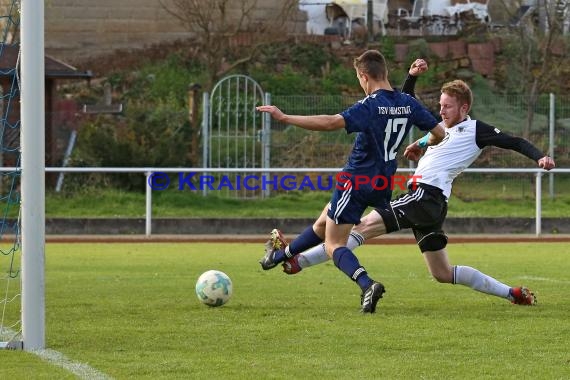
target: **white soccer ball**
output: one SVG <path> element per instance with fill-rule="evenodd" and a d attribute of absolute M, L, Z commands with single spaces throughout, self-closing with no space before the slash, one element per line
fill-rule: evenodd
<path fill-rule="evenodd" d="M 198 279 L 195 288 L 196 294 L 199 300 L 206 305 L 213 307 L 221 306 L 228 302 L 233 293 L 232 282 L 228 275 L 223 272 L 216 270 L 210 270 L 203 273 Z"/>

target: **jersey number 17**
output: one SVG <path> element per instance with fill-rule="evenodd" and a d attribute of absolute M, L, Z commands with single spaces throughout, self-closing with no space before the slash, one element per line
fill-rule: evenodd
<path fill-rule="evenodd" d="M 397 118 L 393 119 L 388 119 L 385 130 L 384 147 L 384 155 L 385 161 L 390 161 L 395 159 L 397 154 L 396 150 L 399 146 L 403 138 L 406 133 L 406 126 L 408 119 L 406 118 Z M 392 136 L 398 133 L 395 139 L 391 144 Z"/>

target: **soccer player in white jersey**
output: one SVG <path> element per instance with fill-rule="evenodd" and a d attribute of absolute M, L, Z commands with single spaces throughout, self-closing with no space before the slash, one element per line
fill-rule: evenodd
<path fill-rule="evenodd" d="M 411 228 L 431 274 L 438 282 L 464 285 L 481 292 L 507 299 L 515 304 L 532 305 L 536 303 L 535 294 L 525 287 L 511 287 L 469 266 L 451 265 L 446 251 L 447 237 L 442 229 L 447 212 L 447 202 L 450 196 L 453 180 L 478 157 L 484 147 L 493 146 L 516 151 L 537 162 L 538 166 L 547 170 L 554 168 L 555 164 L 553 159 L 547 156 L 527 140 L 509 135 L 479 120 L 474 120 L 467 116 L 473 101 L 472 92 L 467 84 L 460 80 L 454 80 L 443 85 L 441 89 L 440 104 L 440 114 L 446 127 L 446 137 L 437 145 L 428 147 L 415 170 L 415 180 L 418 184 L 409 183 L 409 192 L 390 202 L 389 207 L 376 209 L 367 215 L 352 230 L 347 246 L 353 249 L 364 243 L 366 239 L 407 228 Z M 324 262 L 328 259 L 321 244 L 292 258 L 283 263 L 284 273 L 295 274 L 304 268 Z M 424 151 L 425 136 L 407 147 L 404 154 L 409 160 L 418 160 Z M 278 236 L 282 239 L 282 245 L 286 244 L 279 230 Z"/>

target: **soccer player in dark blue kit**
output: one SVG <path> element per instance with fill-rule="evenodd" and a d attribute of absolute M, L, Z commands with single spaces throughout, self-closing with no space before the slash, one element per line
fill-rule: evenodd
<path fill-rule="evenodd" d="M 258 111 L 270 113 L 273 118 L 281 122 L 316 131 L 330 131 L 344 128 L 349 133 L 357 133 L 353 148 L 342 171 L 337 177 L 337 183 L 330 202 L 313 225 L 308 227 L 284 249 L 280 249 L 280 237 L 273 235 L 266 248 L 266 253 L 260 262 L 263 269 L 268 270 L 289 258 L 324 241 L 327 254 L 339 269 L 359 285 L 362 291 L 361 312 L 374 314 L 378 301 L 386 290 L 382 284 L 371 279 L 352 251 L 345 246 L 353 225 L 360 223 L 360 219 L 367 207 L 387 207 L 393 190 L 390 184 L 397 167 L 396 155 L 399 148 L 413 125 L 424 131 L 431 131 L 426 145 L 435 145 L 445 136 L 444 129 L 427 109 L 411 96 L 393 89 L 389 83 L 386 62 L 382 54 L 375 50 L 368 50 L 354 60 L 354 66 L 359 83 L 367 97 L 337 115 L 289 115 L 270 105 L 257 107 Z"/>

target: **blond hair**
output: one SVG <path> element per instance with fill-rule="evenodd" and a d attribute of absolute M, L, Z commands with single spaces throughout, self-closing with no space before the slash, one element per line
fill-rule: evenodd
<path fill-rule="evenodd" d="M 470 110 L 473 102 L 473 96 L 472 92 L 470 88 L 464 81 L 460 80 L 453 80 L 442 85 L 441 92 L 455 98 L 459 101 L 461 105 L 466 104 L 469 106 L 467 112 L 471 111 Z"/>

